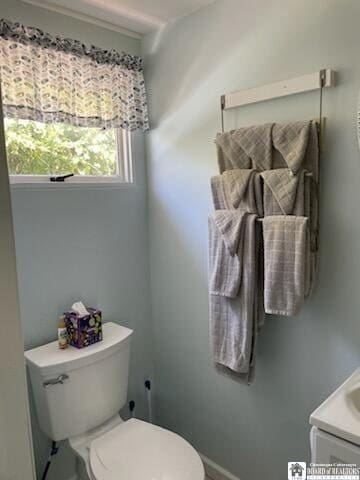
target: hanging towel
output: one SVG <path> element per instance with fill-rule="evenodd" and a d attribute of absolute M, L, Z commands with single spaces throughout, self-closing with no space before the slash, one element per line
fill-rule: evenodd
<path fill-rule="evenodd" d="M 283 124 L 269 124 L 248 127 L 217 134 L 215 141 L 217 148 L 218 164 L 220 173 L 234 169 L 254 169 L 261 171 L 276 168 L 289 168 L 295 176 L 302 167 L 314 174 L 314 178 L 318 182 L 318 124 L 314 121 L 300 121 Z"/>
<path fill-rule="evenodd" d="M 305 156 L 303 162 L 303 168 L 308 171 L 313 173 L 313 178 L 315 182 L 319 182 L 319 151 L 320 147 L 319 142 L 319 125 L 316 121 L 312 121 L 310 125 L 308 142 Z"/>
<path fill-rule="evenodd" d="M 212 295 L 219 295 L 230 298 L 234 298 L 238 295 L 239 291 L 242 272 L 242 256 L 238 254 L 243 252 L 244 226 L 248 214 L 236 211 L 222 210 L 218 210 L 209 217 L 209 293 Z"/>
<path fill-rule="evenodd" d="M 216 141 L 220 174 L 212 178 L 211 184 L 214 207 L 216 211 L 209 219 L 209 265 L 210 333 L 216 369 L 237 381 L 251 383 L 254 379 L 258 332 L 264 323 L 264 296 L 267 312 L 288 315 L 296 314 L 314 283 L 316 270 L 318 225 L 317 206 L 318 158 L 318 128 L 315 122 L 296 122 L 284 125 L 270 124 L 257 127 L 244 128 L 217 135 Z M 260 235 L 255 216 L 270 216 L 263 221 L 264 236 Z M 312 178 L 304 176 L 306 172 L 314 173 Z"/>
<path fill-rule="evenodd" d="M 309 297 L 312 293 L 316 282 L 318 265 L 318 195 L 319 165 L 319 148 L 318 125 L 315 121 L 296 122 L 282 125 L 274 124 L 272 132 L 274 151 L 273 167 L 286 164 L 287 168 L 277 168 L 261 173 L 264 183 L 264 215 L 295 215 L 308 217 L 309 242 L 307 242 L 306 268 L 309 273 L 305 287 L 305 296 Z M 311 177 L 305 173 L 312 173 Z"/>
<path fill-rule="evenodd" d="M 257 288 L 258 262 L 257 248 L 258 250 L 256 215 L 245 212 L 235 211 L 217 211 L 209 218 L 209 265 L 210 305 L 210 334 L 215 364 L 217 369 L 241 382 L 251 383 L 254 378 L 256 340 L 259 321 L 259 310 Z M 214 292 L 230 295 L 216 294 Z M 238 257 L 236 263 L 234 257 Z"/>
<path fill-rule="evenodd" d="M 234 129 L 233 131 L 222 133 L 217 134 L 215 141 L 217 148 L 218 160 L 218 164 L 220 173 L 221 173 L 227 170 L 236 169 L 251 169 L 251 160 L 242 148 L 235 141 L 233 137 Z"/>
<path fill-rule="evenodd" d="M 307 253 L 305 257 L 306 265 L 306 269 L 309 274 L 306 278 L 305 289 L 305 297 L 309 297 L 313 291 L 316 282 L 318 257 L 317 252 L 318 223 L 317 190 L 316 182 L 313 177 L 306 176 L 306 171 L 302 168 L 296 176 L 292 174 L 289 169 L 277 169 L 260 173 L 264 183 L 264 216 L 285 215 L 289 215 L 304 216 L 308 218 L 308 227 L 309 240 L 306 244 Z"/>
<path fill-rule="evenodd" d="M 263 223 L 264 251 L 264 299 L 265 313 L 292 316 L 298 313 L 304 301 L 309 272 L 308 268 L 309 262 L 307 257 L 309 253 L 308 219 L 307 217 L 279 215 L 281 216 L 269 216 L 264 218 Z"/>
<path fill-rule="evenodd" d="M 265 125 L 246 127 L 217 135 L 215 142 L 217 146 L 218 156 L 218 162 L 220 174 L 227 170 L 238 169 L 247 169 L 252 168 L 260 171 L 272 168 L 272 132 L 273 124 L 265 124 Z"/>
<path fill-rule="evenodd" d="M 304 182 L 309 179 L 305 177 L 306 172 L 302 168 L 295 176 L 289 168 L 281 168 L 277 169 L 264 171 L 260 174 L 264 181 L 264 214 L 267 215 L 306 215 L 306 206 L 309 201 L 309 190 L 305 188 Z"/>
<path fill-rule="evenodd" d="M 304 121 L 300 122 L 296 122 L 284 124 L 274 124 L 272 132 L 272 139 L 274 148 L 280 152 L 291 171 L 295 175 L 297 174 L 303 163 L 306 152 L 308 147 L 311 123 L 311 121 Z"/>
<path fill-rule="evenodd" d="M 226 171 L 221 175 L 216 176 L 211 178 L 211 186 L 214 206 L 215 210 L 224 209 L 238 209 L 252 213 L 256 213 L 260 216 L 263 216 L 262 185 L 259 173 L 253 169 L 236 169 Z"/>
<path fill-rule="evenodd" d="M 272 168 L 272 134 L 273 124 L 269 124 L 247 127 L 234 130 L 233 134 L 233 138 L 238 145 L 240 145 L 252 162 L 252 167 L 260 171 Z"/>
<path fill-rule="evenodd" d="M 255 208 L 254 194 L 252 186 L 253 184 L 256 171 L 252 169 L 238 169 L 226 171 L 222 174 L 222 181 L 227 193 L 227 197 L 232 208 L 236 209 L 240 207 L 241 201 L 247 196 L 245 200 L 251 211 Z"/>

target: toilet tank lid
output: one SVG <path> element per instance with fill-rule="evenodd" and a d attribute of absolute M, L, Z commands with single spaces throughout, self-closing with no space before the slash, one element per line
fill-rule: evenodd
<path fill-rule="evenodd" d="M 95 362 L 112 354 L 122 346 L 125 340 L 129 338 L 133 332 L 131 329 L 119 325 L 112 322 L 108 322 L 103 325 L 103 340 L 87 347 L 80 349 L 70 346 L 66 349 L 59 349 L 57 341 L 52 342 L 30 350 L 25 352 L 26 361 L 30 369 L 36 369 L 41 376 L 46 376 L 52 374 L 59 374 L 67 371 L 76 369 Z"/>

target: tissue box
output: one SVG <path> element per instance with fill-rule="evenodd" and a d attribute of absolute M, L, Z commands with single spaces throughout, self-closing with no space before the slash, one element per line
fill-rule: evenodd
<path fill-rule="evenodd" d="M 102 318 L 101 311 L 99 310 L 87 307 L 89 314 L 87 315 L 81 316 L 74 312 L 70 311 L 64 313 L 66 326 L 69 340 L 69 344 L 77 348 L 82 348 L 98 342 L 102 340 Z"/>

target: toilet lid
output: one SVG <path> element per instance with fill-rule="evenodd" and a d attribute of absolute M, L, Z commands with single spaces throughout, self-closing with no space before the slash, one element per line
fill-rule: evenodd
<path fill-rule="evenodd" d="M 202 462 L 197 452 L 188 442 L 176 434 L 154 425 L 135 419 L 130 419 L 104 434 L 92 442 L 90 448 L 90 465 L 92 473 L 96 480 L 204 480 L 204 470 Z"/>

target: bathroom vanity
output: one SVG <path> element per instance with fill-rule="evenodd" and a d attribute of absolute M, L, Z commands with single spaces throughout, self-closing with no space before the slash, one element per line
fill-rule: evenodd
<path fill-rule="evenodd" d="M 360 467 L 360 367 L 310 415 L 310 423 L 312 426 L 310 437 L 311 447 L 311 458 L 313 463 L 321 463 L 325 464 L 334 463 L 355 464 Z"/>

